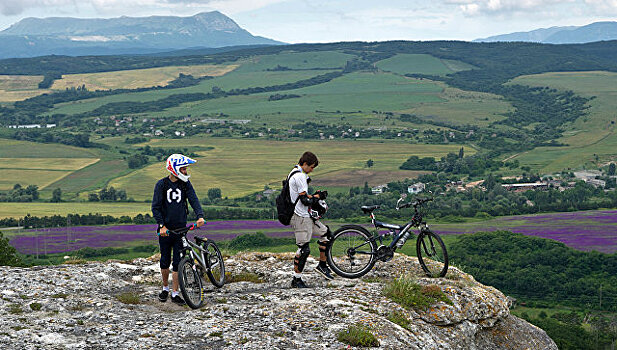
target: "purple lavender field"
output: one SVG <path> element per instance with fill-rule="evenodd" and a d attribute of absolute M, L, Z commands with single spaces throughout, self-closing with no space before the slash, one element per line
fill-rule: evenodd
<path fill-rule="evenodd" d="M 112 226 L 83 226 L 64 228 L 55 228 L 32 230 L 26 230 L 19 234 L 14 235 L 10 240 L 10 244 L 23 254 L 46 254 L 59 253 L 77 250 L 86 247 L 96 248 L 111 247 L 125 247 L 129 245 L 151 244 L 158 245 L 158 239 L 156 233 L 156 225 L 116 225 Z M 208 223 L 197 231 L 190 232 L 187 236 L 192 238 L 195 234 L 217 240 L 228 240 L 247 233 L 262 232 L 272 237 L 293 237 L 293 233 L 286 227 L 282 225 L 277 221 L 216 221 Z"/>
<path fill-rule="evenodd" d="M 594 250 L 606 253 L 617 253 L 617 210 L 599 210 L 597 211 L 585 211 L 562 213 L 555 213 L 532 215 L 524 215 L 504 217 L 477 223 L 449 224 L 440 224 L 432 225 L 435 232 L 443 235 L 469 233 L 483 231 L 505 230 L 520 233 L 526 235 L 547 238 L 562 242 L 568 246 L 579 250 L 588 251 Z"/>
<path fill-rule="evenodd" d="M 588 211 L 504 217 L 481 222 L 449 224 L 433 224 L 431 229 L 442 235 L 470 233 L 484 231 L 506 230 L 532 236 L 547 238 L 563 242 L 568 246 L 579 250 L 588 251 L 594 250 L 606 253 L 617 253 L 617 210 L 603 210 L 601 211 Z M 20 252 L 26 254 L 47 254 L 71 251 L 86 247 L 98 248 L 107 247 L 124 247 L 132 245 L 149 244 L 158 245 L 158 240 L 155 231 L 155 225 L 117 225 L 115 226 L 89 226 L 28 230 L 11 236 L 10 243 Z M 272 237 L 293 237 L 291 229 L 282 225 L 276 221 L 217 221 L 209 222 L 194 234 L 218 240 L 228 240 L 247 233 L 261 232 Z M 339 225 L 331 225 L 333 230 Z"/>

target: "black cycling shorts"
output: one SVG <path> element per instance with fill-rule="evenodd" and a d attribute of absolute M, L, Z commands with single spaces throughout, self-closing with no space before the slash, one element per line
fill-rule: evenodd
<path fill-rule="evenodd" d="M 159 242 L 161 255 L 160 262 L 160 269 L 168 269 L 171 263 L 172 267 L 172 271 L 177 272 L 180 259 L 180 254 L 183 247 L 181 237 L 180 235 L 171 234 L 167 236 L 159 236 Z M 173 250 L 173 264 L 172 261 L 172 248 Z"/>

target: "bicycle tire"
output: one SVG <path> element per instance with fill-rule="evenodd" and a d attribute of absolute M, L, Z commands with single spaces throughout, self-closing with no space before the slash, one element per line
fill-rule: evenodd
<path fill-rule="evenodd" d="M 215 287 L 220 288 L 225 284 L 225 270 L 223 257 L 219 249 L 216 244 L 212 241 L 208 240 L 209 241 L 205 242 L 203 248 L 206 252 L 206 273 L 208 277 L 211 282 Z"/>
<path fill-rule="evenodd" d="M 204 303 L 204 292 L 201 278 L 196 270 L 195 265 L 188 254 L 180 262 L 178 272 L 179 286 L 185 301 L 187 305 L 193 309 L 199 309 Z"/>
<path fill-rule="evenodd" d="M 422 268 L 428 277 L 444 277 L 448 271 L 449 261 L 447 251 L 442 239 L 436 234 L 429 230 L 423 230 L 417 238 L 416 247 L 417 257 Z M 426 261 L 430 259 L 432 261 Z"/>
<path fill-rule="evenodd" d="M 361 277 L 370 271 L 376 262 L 377 245 L 375 241 L 371 240 L 371 234 L 364 228 L 357 225 L 345 225 L 334 232 L 333 237 L 326 251 L 327 262 L 330 267 L 337 275 L 347 278 L 357 278 Z M 356 264 L 355 260 L 360 260 L 359 269 L 354 271 L 353 268 Z M 367 245 L 370 247 L 370 251 L 366 250 L 356 250 Z M 351 270 L 347 270 L 348 266 Z"/>

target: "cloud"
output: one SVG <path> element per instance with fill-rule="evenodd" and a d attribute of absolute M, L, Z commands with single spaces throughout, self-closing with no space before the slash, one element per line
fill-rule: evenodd
<path fill-rule="evenodd" d="M 596 12 L 604 14 L 609 13 L 617 13 L 617 0 L 584 0 L 585 4 L 594 9 Z"/>
<path fill-rule="evenodd" d="M 544 11 L 553 6 L 562 6 L 562 5 L 576 2 L 576 0 L 444 0 L 445 4 L 457 5 L 463 14 L 473 16 L 482 14 L 509 13 L 531 12 Z M 603 1 L 601 0 L 585 0 L 588 1 Z M 616 2 L 617 0 L 603 0 L 608 1 Z"/>
<path fill-rule="evenodd" d="M 21 14 L 25 10 L 31 8 L 44 7 L 63 6 L 72 4 L 75 2 L 72 0 L 0 0 L 0 13 L 8 16 Z"/>
<path fill-rule="evenodd" d="M 18 0 L 0 0 L 0 13 L 7 16 L 18 15 L 28 10 L 40 10 L 44 9 L 57 10 L 61 8 L 71 7 L 75 9 L 84 8 L 93 8 L 100 14 L 116 14 L 120 13 L 125 14 L 131 13 L 137 15 L 148 11 L 153 12 L 165 11 L 169 12 L 173 10 L 182 13 L 198 10 L 218 10 L 227 13 L 235 13 L 253 10 L 277 3 L 288 1 L 289 0 L 128 0 Z"/>

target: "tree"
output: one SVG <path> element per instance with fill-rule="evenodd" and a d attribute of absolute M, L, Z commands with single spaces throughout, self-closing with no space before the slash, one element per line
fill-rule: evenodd
<path fill-rule="evenodd" d="M 52 202 L 61 202 L 62 200 L 61 198 L 62 192 L 60 188 L 56 188 L 52 193 L 51 203 Z"/>
<path fill-rule="evenodd" d="M 25 192 L 26 194 L 31 195 L 33 200 L 35 200 L 39 198 L 38 186 L 36 185 L 30 185 L 26 188 Z"/>
<path fill-rule="evenodd" d="M 373 166 L 374 164 L 373 160 L 371 159 L 370 159 L 366 161 L 366 167 L 369 168 Z"/>
<path fill-rule="evenodd" d="M 464 155 L 464 149 L 462 146 L 459 151 L 459 156 L 458 154 L 459 159 L 463 159 Z"/>
<path fill-rule="evenodd" d="M 210 200 L 213 201 L 222 197 L 222 193 L 220 188 L 212 188 L 208 190 L 207 195 Z"/>
<path fill-rule="evenodd" d="M 0 232 L 0 265 L 5 266 L 18 266 L 22 265 L 21 259 L 18 254 L 15 248 L 10 245 L 8 238 L 4 238 L 2 232 Z"/>
<path fill-rule="evenodd" d="M 363 190 L 363 194 L 372 194 L 372 191 L 370 187 L 369 187 L 367 182 L 365 182 Z"/>
<path fill-rule="evenodd" d="M 88 196 L 88 201 L 94 202 L 99 201 L 99 196 L 95 193 L 90 193 Z"/>
<path fill-rule="evenodd" d="M 608 175 L 611 176 L 615 175 L 616 171 L 616 167 L 615 163 L 610 163 L 608 170 Z"/>

